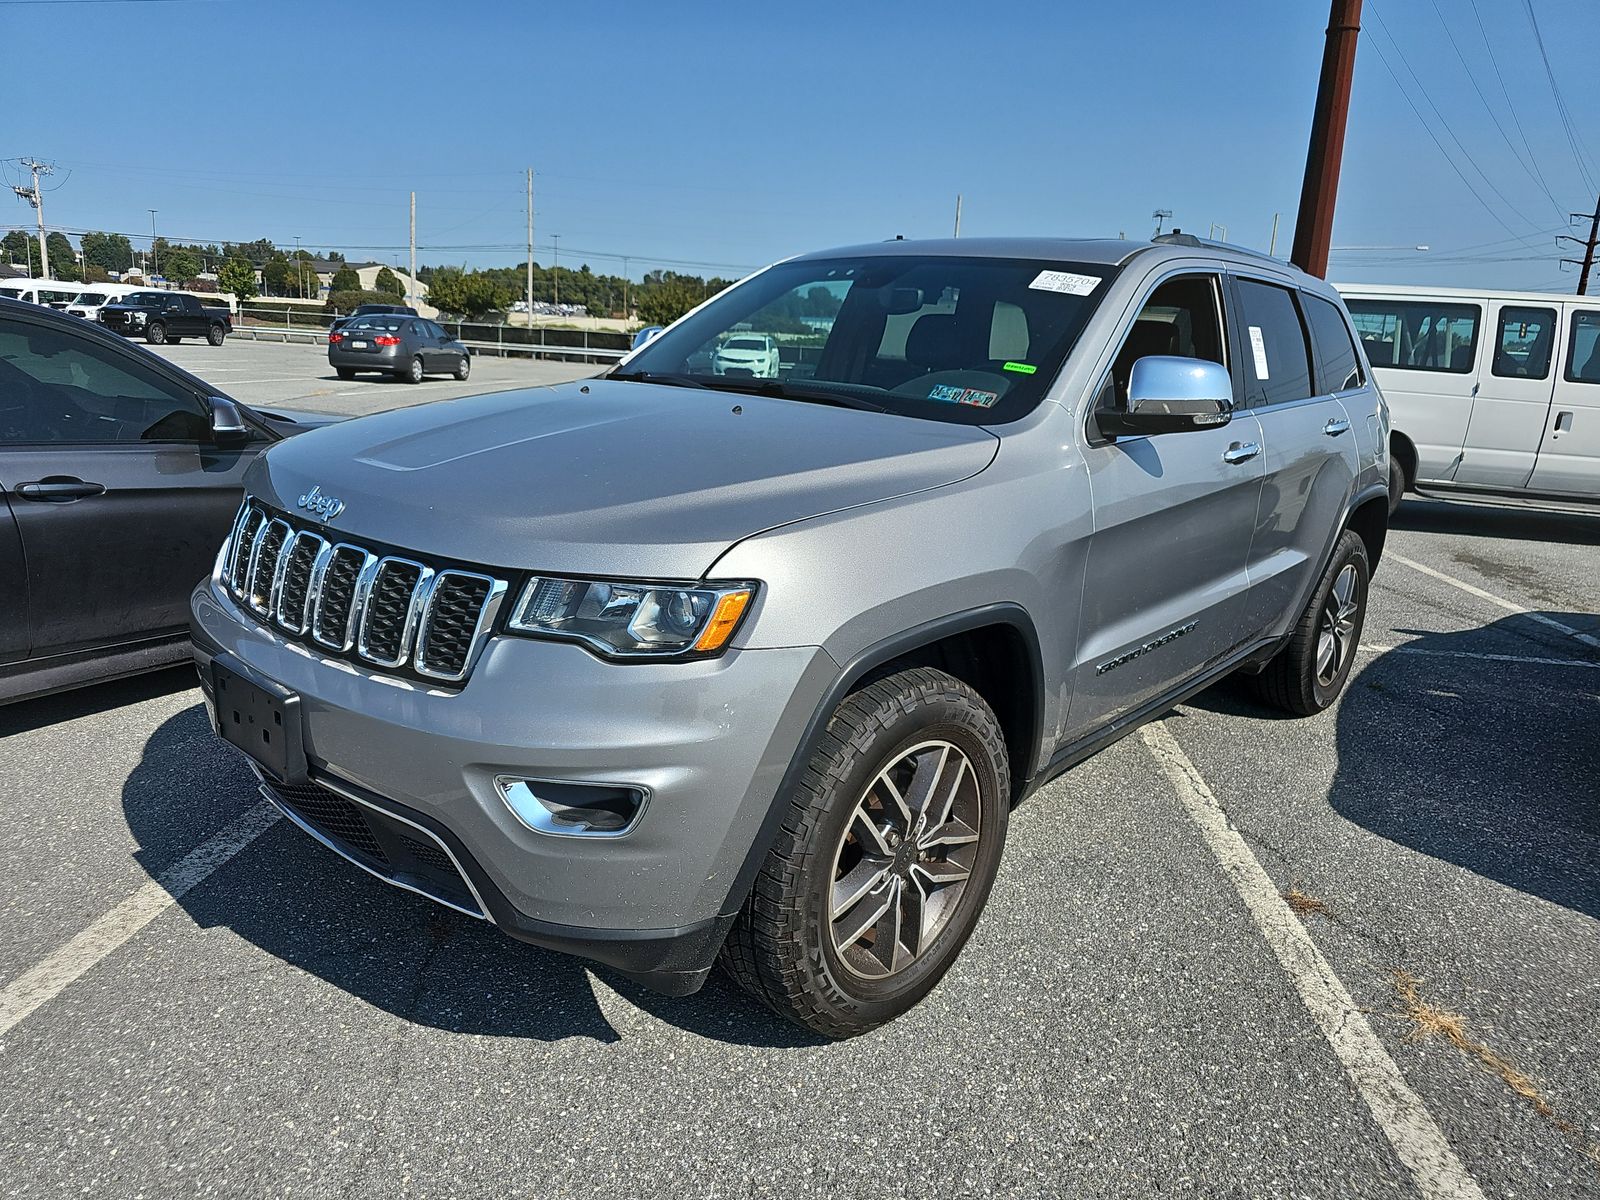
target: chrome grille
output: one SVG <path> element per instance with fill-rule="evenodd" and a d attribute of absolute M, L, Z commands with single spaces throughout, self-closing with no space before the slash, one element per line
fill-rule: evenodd
<path fill-rule="evenodd" d="M 222 562 L 221 581 L 244 608 L 298 640 L 307 640 L 325 652 L 349 656 L 384 669 L 410 671 L 433 679 L 456 682 L 464 679 L 492 626 L 508 585 L 503 581 L 479 572 L 434 567 L 410 557 L 380 553 L 350 542 L 331 543 L 314 530 L 301 529 L 247 501 L 237 518 Z"/>

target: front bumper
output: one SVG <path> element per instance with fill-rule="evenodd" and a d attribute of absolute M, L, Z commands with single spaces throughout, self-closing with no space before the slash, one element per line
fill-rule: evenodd
<path fill-rule="evenodd" d="M 202 683 L 212 704 L 212 662 L 218 658 L 297 695 L 303 744 L 312 783 L 362 809 L 381 838 L 385 819 L 417 827 L 455 859 L 485 917 L 520 939 L 607 963 L 660 990 L 680 994 L 698 988 L 739 905 L 735 884 L 753 854 L 785 773 L 815 710 L 838 670 L 817 647 L 732 651 L 715 660 L 674 663 L 608 664 L 576 645 L 505 636 L 492 637 L 461 691 L 447 691 L 327 659 L 261 625 L 208 579 L 192 595 L 192 635 Z M 495 786 L 495 776 L 592 783 L 626 783 L 650 790 L 649 805 L 635 828 L 620 839 L 557 837 L 533 831 L 512 815 Z M 450 894 L 425 885 L 427 871 L 404 862 L 387 873 L 334 839 L 334 849 L 374 873 L 452 904 Z"/>

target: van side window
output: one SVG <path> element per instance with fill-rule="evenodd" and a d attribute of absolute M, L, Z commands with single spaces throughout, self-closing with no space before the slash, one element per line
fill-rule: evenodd
<path fill-rule="evenodd" d="M 1600 384 L 1600 310 L 1578 310 L 1573 312 L 1565 376 L 1567 381 L 1595 384 Z"/>
<path fill-rule="evenodd" d="M 1346 305 L 1371 366 L 1468 374 L 1474 369 L 1476 342 L 1482 312 L 1478 305 L 1386 299 L 1347 299 Z"/>
<path fill-rule="evenodd" d="M 1302 292 L 1301 299 L 1310 329 L 1318 363 L 1318 394 L 1330 394 L 1360 387 L 1362 380 L 1358 356 L 1344 317 L 1337 306 L 1324 298 Z"/>
<path fill-rule="evenodd" d="M 1129 380 L 1134 362 L 1146 356 L 1175 356 L 1203 359 L 1227 366 L 1217 277 L 1207 275 L 1180 276 L 1161 283 L 1145 301 L 1115 360 L 1111 371 L 1115 390 L 1114 403 L 1120 406 L 1127 404 Z"/>
<path fill-rule="evenodd" d="M 1542 379 L 1548 376 L 1553 353 L 1556 313 L 1553 309 L 1525 307 L 1505 307 L 1500 310 L 1492 368 L 1493 375 L 1504 377 Z"/>
<path fill-rule="evenodd" d="M 1243 364 L 1247 405 L 1262 406 L 1309 398 L 1313 392 L 1309 347 L 1306 332 L 1293 293 L 1285 288 L 1242 278 L 1236 282 L 1242 311 L 1240 319 Z"/>

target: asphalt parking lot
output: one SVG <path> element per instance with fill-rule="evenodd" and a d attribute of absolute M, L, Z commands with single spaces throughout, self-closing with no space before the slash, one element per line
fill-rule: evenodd
<path fill-rule="evenodd" d="M 0 1194 L 8 1196 L 994 1196 L 1495 1197 L 1600 1195 L 1600 752 L 1593 729 L 1600 714 L 1600 519 L 1409 499 L 1378 571 L 1357 671 L 1337 708 L 1309 721 L 1275 718 L 1231 683 L 1208 692 L 1045 787 L 1016 810 L 1001 875 L 977 933 L 945 983 L 904 1019 L 850 1043 L 825 1044 L 763 1013 L 718 977 L 699 996 L 668 1001 L 575 961 L 529 948 L 348 867 L 264 807 L 241 760 L 214 740 L 186 668 L 0 709 Z M 595 370 L 480 359 L 470 385 L 404 385 L 317 377 L 311 348 L 233 343 L 164 350 L 242 400 L 353 412 Z"/>
<path fill-rule="evenodd" d="M 201 341 L 149 348 L 209 382 L 233 398 L 248 403 L 354 416 L 457 397 L 521 387 L 545 385 L 596 374 L 604 365 L 474 355 L 470 380 L 460 383 L 448 375 L 430 376 L 417 386 L 373 375 L 361 375 L 352 381 L 341 380 L 327 362 L 327 347 L 302 343 L 257 342 L 235 336 L 218 348 Z"/>

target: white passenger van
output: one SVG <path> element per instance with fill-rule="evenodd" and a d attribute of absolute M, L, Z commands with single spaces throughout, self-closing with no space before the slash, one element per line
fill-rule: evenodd
<path fill-rule="evenodd" d="M 64 310 L 83 290 L 84 285 L 70 281 L 42 280 L 27 278 L 0 279 L 0 296 Z"/>
<path fill-rule="evenodd" d="M 100 308 L 106 304 L 115 302 L 135 291 L 149 289 L 141 289 L 128 285 L 112 283 L 82 284 L 82 288 L 66 308 L 67 312 L 91 320 L 97 320 Z"/>
<path fill-rule="evenodd" d="M 1391 412 L 1391 508 L 1405 490 L 1473 492 L 1569 502 L 1600 502 L 1600 298 L 1558 294 L 1348 284 L 1337 285 Z"/>

